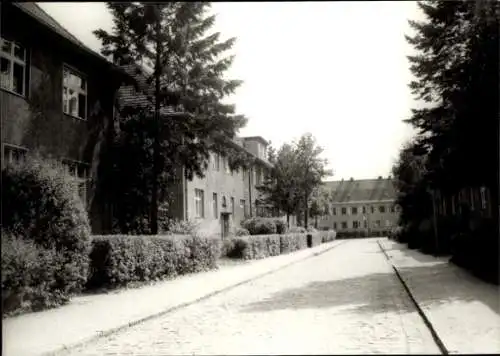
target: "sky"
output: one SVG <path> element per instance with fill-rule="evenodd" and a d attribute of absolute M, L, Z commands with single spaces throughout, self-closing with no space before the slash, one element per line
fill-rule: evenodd
<path fill-rule="evenodd" d="M 339 2 L 215 2 L 211 9 L 218 15 L 213 30 L 221 33 L 221 39 L 236 37 L 236 43 L 230 52 L 235 55 L 233 66 L 227 73 L 228 77 L 242 80 L 243 84 L 228 100 L 236 105 L 237 112 L 249 118 L 247 126 L 239 132 L 241 136 L 262 136 L 276 147 L 297 139 L 305 132 L 311 132 L 320 146 L 324 148 L 323 157 L 327 159 L 335 175 L 328 180 L 375 178 L 379 176 L 387 177 L 403 143 L 413 136 L 413 130 L 401 121 L 411 116 L 411 108 L 416 106 L 407 84 L 413 79 L 406 56 L 413 53 L 413 48 L 405 41 L 404 34 L 411 34 L 407 19 L 422 19 L 415 1 L 346 1 Z M 101 27 L 109 32 L 112 28 L 112 18 L 104 3 L 38 3 L 46 12 L 89 47 L 99 53 L 101 43 L 91 32 Z"/>

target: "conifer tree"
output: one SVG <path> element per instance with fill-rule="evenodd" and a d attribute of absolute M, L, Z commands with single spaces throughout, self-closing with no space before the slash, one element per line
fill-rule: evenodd
<path fill-rule="evenodd" d="M 153 117 L 152 138 L 152 178 L 150 220 L 150 232 L 156 234 L 158 230 L 159 176 L 172 174 L 181 164 L 184 177 L 191 180 L 194 175 L 202 177 L 207 166 L 210 151 L 216 151 L 230 157 L 230 164 L 233 169 L 252 164 L 248 157 L 235 148 L 231 140 L 240 128 L 246 124 L 246 118 L 241 115 L 235 115 L 235 106 L 223 103 L 223 99 L 234 92 L 241 82 L 224 78 L 224 74 L 231 65 L 234 58 L 225 54 L 235 43 L 235 38 L 220 42 L 220 33 L 210 33 L 216 17 L 206 15 L 211 4 L 204 2 L 178 2 L 156 3 L 133 2 L 129 3 L 108 3 L 107 7 L 112 11 L 114 26 L 111 34 L 101 29 L 93 32 L 103 43 L 102 54 L 112 57 L 113 62 L 119 65 L 137 64 L 147 76 L 145 92 L 149 95 L 151 104 L 147 113 Z M 138 108 L 124 108 L 124 116 L 147 116 Z"/>

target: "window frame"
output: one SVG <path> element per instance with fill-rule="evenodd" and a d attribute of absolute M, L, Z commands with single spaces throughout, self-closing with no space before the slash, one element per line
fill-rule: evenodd
<path fill-rule="evenodd" d="M 386 207 L 384 205 L 380 205 L 378 211 L 379 209 L 379 213 L 384 214 L 386 213 Z"/>
<path fill-rule="evenodd" d="M 16 163 L 13 159 L 12 152 L 17 151 L 23 152 L 24 158 L 29 151 L 27 148 L 20 146 L 8 143 L 2 143 L 2 168 L 6 167 L 9 164 Z M 11 154 L 9 155 L 9 159 L 5 160 L 6 149 L 7 149 L 10 148 L 11 150 Z"/>
<path fill-rule="evenodd" d="M 194 200 L 195 202 L 195 210 L 196 218 L 204 218 L 204 190 L 202 189 L 195 188 Z M 199 213 L 198 208 L 199 207 L 201 211 Z M 199 197 L 198 193 L 200 193 Z"/>
<path fill-rule="evenodd" d="M 351 215 L 357 215 L 358 213 L 358 211 L 357 207 L 353 207 L 355 206 L 351 207 Z"/>
<path fill-rule="evenodd" d="M 215 191 L 213 194 L 212 206 L 213 214 L 214 219 L 218 219 L 218 195 Z"/>
<path fill-rule="evenodd" d="M 10 68 L 10 72 L 9 77 L 10 88 L 5 87 L 0 85 L 0 89 L 4 90 L 15 95 L 17 95 L 24 98 L 28 98 L 29 92 L 29 87 L 28 76 L 30 72 L 26 69 L 30 69 L 29 62 L 30 53 L 29 52 L 28 47 L 24 46 L 20 41 L 12 40 L 8 39 L 4 37 L 0 37 L 0 58 L 4 58 L 9 61 Z M 22 93 L 16 92 L 13 87 L 14 83 L 14 63 L 21 65 L 23 69 L 22 88 Z M 24 61 L 14 55 L 14 51 L 16 44 L 24 49 Z M 11 49 L 10 53 L 4 52 L 2 49 L 4 41 L 11 43 Z"/>
<path fill-rule="evenodd" d="M 88 91 L 89 93 L 88 86 L 89 82 L 88 80 L 88 76 L 82 72 L 70 65 L 63 63 L 62 72 L 62 102 L 61 100 L 62 106 L 62 110 L 63 114 L 80 120 L 86 121 L 88 117 Z M 68 112 L 65 112 L 64 103 L 64 92 L 65 88 L 64 79 L 64 74 L 65 70 L 85 81 L 85 87 L 84 92 L 85 100 L 85 117 L 76 116 Z M 78 88 L 78 98 L 83 90 L 80 88 Z M 79 112 L 80 107 L 78 106 L 77 112 Z M 79 102 L 78 100 L 78 105 L 80 105 Z M 69 110 L 69 104 L 68 107 Z"/>
<path fill-rule="evenodd" d="M 88 207 L 88 200 L 87 202 L 88 195 L 88 187 L 90 172 L 90 164 L 80 161 L 65 158 L 60 161 L 66 173 L 71 176 L 74 182 L 75 186 L 75 193 L 82 201 L 85 207 Z M 84 172 L 84 176 L 80 178 L 79 173 L 80 169 L 78 168 L 83 168 Z M 72 173 L 70 170 L 70 166 L 74 166 L 75 169 Z M 83 197 L 81 194 L 80 188 L 83 184 Z"/>
<path fill-rule="evenodd" d="M 341 215 L 347 215 L 347 208 L 345 207 L 341 207 Z"/>

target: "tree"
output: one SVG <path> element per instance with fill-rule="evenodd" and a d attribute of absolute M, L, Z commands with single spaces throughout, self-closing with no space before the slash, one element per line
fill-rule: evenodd
<path fill-rule="evenodd" d="M 294 145 L 296 164 L 295 180 L 297 183 L 297 188 L 303 204 L 304 220 L 304 227 L 308 228 L 308 219 L 311 200 L 311 195 L 315 189 L 321 185 L 324 178 L 333 174 L 331 171 L 326 169 L 328 161 L 319 157 L 323 152 L 323 148 L 317 145 L 315 138 L 309 132 L 300 137 L 300 139 Z"/>
<path fill-rule="evenodd" d="M 223 56 L 234 44 L 235 38 L 220 42 L 220 33 L 207 34 L 215 22 L 215 16 L 206 16 L 211 4 L 202 2 L 183 2 L 153 3 L 136 2 L 132 3 L 107 3 L 113 17 L 114 27 L 111 34 L 101 29 L 93 32 L 103 43 L 102 54 L 112 57 L 113 62 L 119 65 L 136 64 L 146 77 L 145 93 L 149 96 L 150 104 L 148 108 L 124 108 L 121 116 L 153 117 L 151 137 L 152 163 L 151 209 L 149 213 L 151 233 L 156 234 L 158 230 L 159 178 L 162 174 L 171 176 L 180 163 L 185 178 L 192 179 L 195 174 L 202 178 L 207 167 L 210 150 L 230 156 L 230 164 L 233 169 L 252 164 L 248 157 L 235 148 L 231 141 L 238 130 L 246 124 L 246 118 L 241 115 L 235 115 L 235 106 L 223 103 L 223 99 L 237 88 L 242 82 L 223 78 L 224 74 L 233 62 L 233 56 Z"/>
<path fill-rule="evenodd" d="M 312 196 L 312 200 L 310 206 L 309 212 L 309 216 L 314 219 L 315 228 L 318 228 L 318 217 L 321 216 L 327 215 L 329 212 L 330 194 L 321 186 L 313 190 Z"/>
<path fill-rule="evenodd" d="M 294 213 L 299 203 L 299 197 L 297 189 L 296 174 L 297 169 L 296 162 L 296 154 L 292 145 L 284 143 L 279 149 L 277 154 L 272 146 L 268 150 L 268 160 L 273 166 L 268 177 L 258 189 L 263 197 L 263 202 L 273 205 L 276 208 L 286 213 L 288 228 L 290 224 L 290 215 Z"/>

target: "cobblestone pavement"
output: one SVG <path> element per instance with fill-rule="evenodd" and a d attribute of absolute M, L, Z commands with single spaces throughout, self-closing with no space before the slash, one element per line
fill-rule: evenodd
<path fill-rule="evenodd" d="M 132 355 L 215 354 L 289 354 L 376 353 L 440 353 L 430 334 L 374 239 L 350 240 L 327 253 L 298 263 L 249 283 L 195 304 L 105 338 L 89 346 L 71 351 L 70 355 Z"/>

